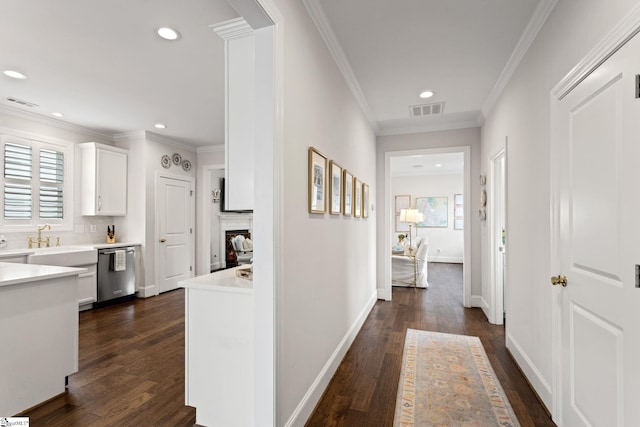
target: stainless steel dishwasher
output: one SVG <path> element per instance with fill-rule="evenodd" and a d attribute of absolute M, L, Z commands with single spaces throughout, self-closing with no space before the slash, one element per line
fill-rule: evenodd
<path fill-rule="evenodd" d="M 99 303 L 127 296 L 133 295 L 135 291 L 135 247 L 131 246 L 125 247 L 117 247 L 101 249 L 98 250 L 97 280 L 97 302 Z"/>

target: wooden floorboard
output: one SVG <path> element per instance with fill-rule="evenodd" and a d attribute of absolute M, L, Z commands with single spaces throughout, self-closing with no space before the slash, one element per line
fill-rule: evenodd
<path fill-rule="evenodd" d="M 458 264 L 429 263 L 429 286 L 428 291 L 394 287 L 392 302 L 378 301 L 371 312 L 306 425 L 310 427 L 341 426 L 392 426 L 406 331 L 409 328 L 448 333 L 478 336 L 522 426 L 555 426 L 505 348 L 504 327 L 489 324 L 483 312 L 479 308 L 465 309 L 462 305 L 462 267 Z"/>
<path fill-rule="evenodd" d="M 70 376 L 68 392 L 24 414 L 29 417 L 31 427 L 82 426 L 94 427 L 107 426 L 193 426 L 195 422 L 195 409 L 185 406 L 184 354 L 184 290 L 180 289 L 147 299 L 137 299 L 80 313 L 79 334 L 79 372 Z"/>

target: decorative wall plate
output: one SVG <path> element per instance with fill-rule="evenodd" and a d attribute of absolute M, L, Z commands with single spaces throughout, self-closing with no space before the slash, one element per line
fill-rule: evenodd
<path fill-rule="evenodd" d="M 184 171 L 190 171 L 192 166 L 190 161 L 185 159 L 185 160 L 182 161 L 182 167 Z"/>
<path fill-rule="evenodd" d="M 479 209 L 479 217 L 481 221 L 485 221 L 486 219 L 486 213 L 485 209 Z"/>
<path fill-rule="evenodd" d="M 480 206 L 482 207 L 486 206 L 487 199 L 487 195 L 485 190 L 482 190 L 480 194 Z"/>
<path fill-rule="evenodd" d="M 163 155 L 161 158 L 161 166 L 167 169 L 171 166 L 171 158 L 167 155 Z"/>
<path fill-rule="evenodd" d="M 480 175 L 479 177 L 480 185 L 482 186 L 486 185 L 486 175 Z"/>
<path fill-rule="evenodd" d="M 178 153 L 174 153 L 172 156 L 172 160 L 175 165 L 180 165 L 182 161 L 182 158 L 180 154 Z"/>

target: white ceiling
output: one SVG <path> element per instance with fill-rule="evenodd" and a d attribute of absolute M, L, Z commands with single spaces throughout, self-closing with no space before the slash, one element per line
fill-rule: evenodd
<path fill-rule="evenodd" d="M 413 155 L 397 157 L 391 157 L 390 161 L 391 170 L 390 172 L 391 176 L 411 176 L 434 175 L 444 175 L 463 174 L 464 170 L 464 153 L 443 153 L 441 154 L 417 155 Z"/>
<path fill-rule="evenodd" d="M 224 62 L 223 41 L 208 27 L 239 16 L 225 0 L 190 0 L 186 2 L 171 0 L 67 0 L 45 1 L 3 0 L 0 5 L 0 70 L 15 69 L 28 75 L 27 81 L 13 80 L 0 73 L 0 108 L 16 108 L 5 98 L 16 97 L 39 105 L 18 108 L 48 117 L 53 110 L 66 114 L 61 120 L 86 127 L 107 136 L 131 131 L 146 130 L 194 146 L 216 145 L 224 142 Z M 544 20 L 545 5 L 553 4 L 553 0 L 302 0 L 308 8 L 376 132 L 383 134 L 472 126 L 482 123 L 482 109 L 487 109 L 527 44 Z M 444 115 L 409 119 L 409 106 L 427 102 L 445 102 Z M 168 42 L 157 37 L 154 29 L 165 25 L 177 28 L 183 36 L 178 42 Z M 434 90 L 437 94 L 428 101 L 421 100 L 417 94 L 424 89 Z M 164 131 L 153 128 L 158 121 L 169 126 Z"/>
<path fill-rule="evenodd" d="M 20 109 L 50 117 L 51 112 L 57 111 L 65 114 L 61 120 L 80 125 L 109 136 L 130 131 L 147 130 L 189 145 L 224 144 L 224 46 L 222 40 L 208 26 L 239 16 L 225 0 L 190 0 L 186 2 L 171 0 L 73 0 L 39 1 L 3 0 L 0 4 L 0 70 L 15 69 L 27 75 L 28 80 L 13 80 L 0 73 L 0 105 L 11 105 L 6 97 L 14 97 L 34 103 L 40 107 Z M 179 30 L 182 36 L 178 42 L 169 42 L 158 37 L 154 31 L 160 26 L 171 26 Z M 166 123 L 167 129 L 159 130 L 152 127 L 159 122 Z"/>

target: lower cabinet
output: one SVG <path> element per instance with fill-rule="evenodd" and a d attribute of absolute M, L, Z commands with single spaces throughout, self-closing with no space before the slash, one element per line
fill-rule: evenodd
<path fill-rule="evenodd" d="M 92 304 L 97 301 L 97 264 L 78 266 L 80 268 L 85 268 L 89 271 L 78 275 L 79 295 L 78 294 L 79 309 L 84 310 L 92 308 Z"/>

